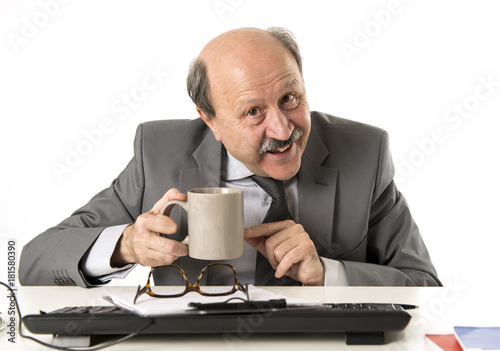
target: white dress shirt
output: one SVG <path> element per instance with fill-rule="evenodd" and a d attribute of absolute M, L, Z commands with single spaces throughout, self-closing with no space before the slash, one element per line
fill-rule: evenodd
<path fill-rule="evenodd" d="M 235 187 L 244 190 L 244 224 L 246 228 L 262 223 L 273 199 L 250 178 L 253 174 L 243 164 L 228 153 L 224 151 L 222 160 L 221 179 L 221 187 Z M 82 260 L 82 269 L 85 274 L 104 282 L 114 278 L 121 278 L 127 275 L 135 265 L 131 264 L 118 268 L 111 268 L 110 263 L 110 258 L 122 232 L 128 224 L 105 228 Z M 256 249 L 245 242 L 245 249 L 242 257 L 226 261 L 235 267 L 241 283 L 255 284 L 255 276 Z M 345 269 L 340 261 L 320 257 L 325 270 L 325 286 L 337 286 L 348 285 Z M 294 177 L 284 182 L 285 188 L 285 194 L 289 211 L 294 221 L 299 223 L 297 178 Z M 220 285 L 215 279 L 211 284 Z"/>

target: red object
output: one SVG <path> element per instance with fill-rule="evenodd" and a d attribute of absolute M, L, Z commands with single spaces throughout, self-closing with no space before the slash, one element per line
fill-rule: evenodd
<path fill-rule="evenodd" d="M 430 346 L 433 350 L 456 351 L 463 351 L 463 350 L 456 338 L 454 334 L 426 334 L 426 344 Z"/>

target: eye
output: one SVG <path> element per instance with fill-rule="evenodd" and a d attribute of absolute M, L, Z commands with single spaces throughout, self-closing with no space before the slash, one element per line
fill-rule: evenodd
<path fill-rule="evenodd" d="M 253 108 L 251 109 L 247 112 L 247 116 L 248 115 L 253 117 L 258 115 L 260 111 L 259 110 L 258 108 Z"/>
<path fill-rule="evenodd" d="M 282 99 L 282 103 L 287 103 L 292 101 L 296 98 L 295 97 L 293 94 L 286 94 Z"/>
<path fill-rule="evenodd" d="M 293 109 L 297 107 L 299 103 L 299 101 L 294 93 L 291 93 L 284 95 L 282 99 L 281 100 L 281 105 L 284 110 L 289 110 Z"/>

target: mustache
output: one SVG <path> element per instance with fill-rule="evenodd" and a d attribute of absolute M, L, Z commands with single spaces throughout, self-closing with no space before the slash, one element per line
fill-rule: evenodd
<path fill-rule="evenodd" d="M 259 154 L 263 154 L 266 152 L 275 150 L 292 144 L 296 141 L 304 134 L 303 130 L 299 127 L 295 127 L 295 129 L 293 130 L 289 139 L 284 141 L 275 139 L 273 138 L 267 139 L 263 141 L 259 149 Z"/>

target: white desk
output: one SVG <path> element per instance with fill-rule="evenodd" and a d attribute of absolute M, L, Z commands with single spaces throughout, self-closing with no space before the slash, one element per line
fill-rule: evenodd
<path fill-rule="evenodd" d="M 489 306 L 488 302 L 496 303 L 497 298 L 495 292 L 472 291 L 453 284 L 443 288 L 353 287 L 264 287 L 268 290 L 286 295 L 325 302 L 345 303 L 368 302 L 413 304 L 421 307 L 411 312 L 414 317 L 405 331 L 385 333 L 388 344 L 380 346 L 347 346 L 344 342 L 344 336 L 340 334 L 330 335 L 255 335 L 229 343 L 219 335 L 205 336 L 196 335 L 190 336 L 140 336 L 108 349 L 110 350 L 144 350 L 148 351 L 161 350 L 196 350 L 201 351 L 218 350 L 284 350 L 288 351 L 309 349 L 314 351 L 327 350 L 384 350 L 389 351 L 424 350 L 424 334 L 429 333 L 451 333 L 454 325 L 500 325 L 498 307 L 494 307 L 494 313 Z M 106 287 L 90 289 L 75 287 L 19 287 L 17 293 L 23 315 L 36 313 L 40 310 L 51 311 L 65 306 L 88 305 L 110 305 L 101 297 L 122 291 L 135 291 L 136 287 Z M 31 341 L 23 339 L 16 333 L 16 345 L 7 341 L 8 336 L 4 329 L 0 334 L 0 350 L 49 350 Z M 6 291 L 2 296 L 1 305 L 3 310 L 8 299 Z M 50 341 L 51 336 L 37 335 L 41 340 Z M 471 303 L 479 298 L 479 309 Z"/>

